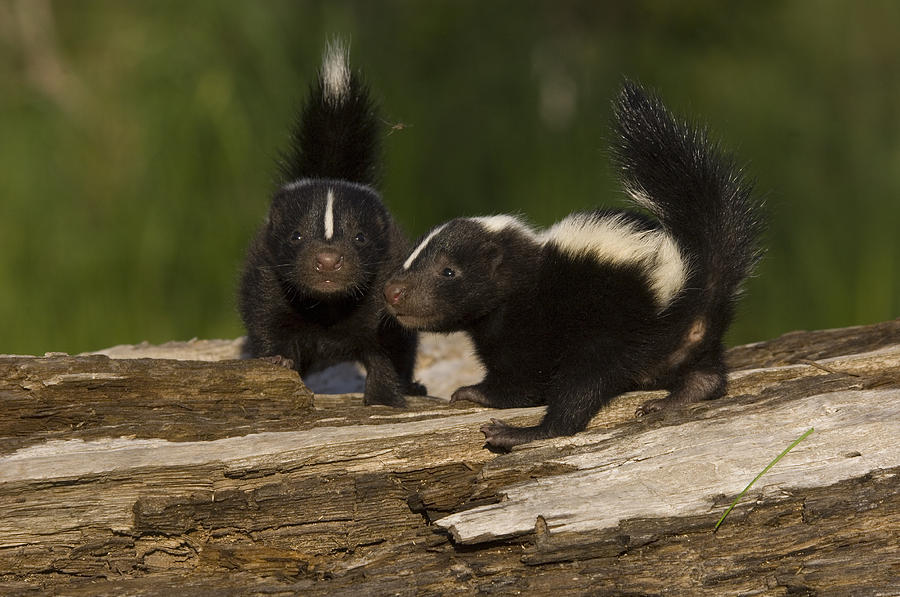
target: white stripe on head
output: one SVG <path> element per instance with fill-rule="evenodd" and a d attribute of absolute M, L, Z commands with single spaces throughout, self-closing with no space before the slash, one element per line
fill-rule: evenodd
<path fill-rule="evenodd" d="M 286 184 L 284 184 L 281 188 L 286 191 L 292 191 L 312 184 L 316 181 L 314 179 L 306 178 L 301 178 Z"/>
<path fill-rule="evenodd" d="M 414 261 L 433 238 L 443 230 L 446 224 L 442 224 L 433 230 L 425 238 L 414 250 L 409 256 L 403 264 L 403 269 L 408 270 Z"/>
<path fill-rule="evenodd" d="M 325 240 L 331 240 L 334 232 L 334 220 L 333 211 L 334 195 L 333 191 L 330 187 L 327 192 L 326 206 L 325 211 L 324 220 Z"/>
<path fill-rule="evenodd" d="M 348 48 L 341 40 L 335 39 L 327 44 L 323 57 L 322 67 L 320 75 L 323 87 L 325 101 L 333 105 L 339 105 L 349 91 L 351 75 L 348 64 Z"/>

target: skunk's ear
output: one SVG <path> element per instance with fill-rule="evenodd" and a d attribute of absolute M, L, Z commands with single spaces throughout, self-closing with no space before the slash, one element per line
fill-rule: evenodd
<path fill-rule="evenodd" d="M 266 218 L 266 224 L 267 230 L 272 231 L 281 228 L 285 220 L 288 200 L 287 196 L 283 193 L 278 193 L 273 196 Z"/>
<path fill-rule="evenodd" d="M 368 222 L 368 225 L 372 227 L 372 230 L 377 231 L 377 233 L 382 234 L 388 229 L 389 225 L 387 215 L 380 210 L 371 210 L 371 217 Z"/>
<path fill-rule="evenodd" d="M 504 252 L 502 246 L 494 241 L 490 240 L 484 242 L 482 246 L 481 253 L 488 264 L 490 274 L 494 275 L 502 264 L 504 260 Z"/>

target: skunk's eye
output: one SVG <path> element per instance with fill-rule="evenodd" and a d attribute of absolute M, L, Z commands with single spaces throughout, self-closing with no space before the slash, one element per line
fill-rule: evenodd
<path fill-rule="evenodd" d="M 363 244 L 367 241 L 366 237 L 363 233 L 359 233 L 354 237 L 354 241 L 360 244 Z"/>
<path fill-rule="evenodd" d="M 291 233 L 290 240 L 293 243 L 297 243 L 301 241 L 302 241 L 303 237 L 301 232 L 299 231 L 293 231 L 295 232 Z"/>
<path fill-rule="evenodd" d="M 454 270 L 448 267 L 447 267 L 442 270 L 441 275 L 444 277 L 451 278 L 455 276 L 456 274 Z"/>

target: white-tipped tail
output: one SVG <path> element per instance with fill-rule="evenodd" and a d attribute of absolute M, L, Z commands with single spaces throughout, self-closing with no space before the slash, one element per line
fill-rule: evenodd
<path fill-rule="evenodd" d="M 349 66 L 349 50 L 342 40 L 336 39 L 327 44 L 323 57 L 321 73 L 325 100 L 330 103 L 336 105 L 341 103 L 349 91 L 351 76 Z"/>

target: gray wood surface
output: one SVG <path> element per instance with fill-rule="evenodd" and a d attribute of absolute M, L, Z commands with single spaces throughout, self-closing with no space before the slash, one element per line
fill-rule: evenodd
<path fill-rule="evenodd" d="M 621 395 L 579 435 L 528 444 L 502 456 L 484 450 L 478 426 L 494 415 L 520 424 L 538 420 L 543 408 L 496 411 L 437 398 L 413 398 L 409 410 L 363 406 L 359 394 L 311 394 L 295 373 L 261 361 L 238 361 L 239 341 L 205 341 L 108 349 L 105 356 L 0 357 L 0 594 L 135 595 L 306 594 L 310 595 L 415 594 L 830 594 L 899 595 L 900 584 L 900 319 L 872 326 L 799 333 L 729 351 L 733 372 L 728 396 L 677 412 L 634 419 L 634 409 L 653 393 Z M 418 377 L 445 390 L 479 375 L 465 340 L 435 336 L 424 341 Z M 816 430 L 755 484 L 715 535 L 711 529 L 728 504 L 766 464 L 809 427 Z M 358 368 L 331 370 L 329 384 L 354 383 Z"/>

